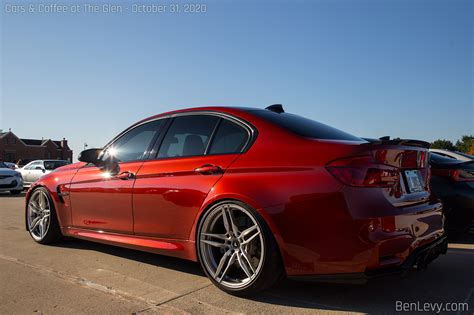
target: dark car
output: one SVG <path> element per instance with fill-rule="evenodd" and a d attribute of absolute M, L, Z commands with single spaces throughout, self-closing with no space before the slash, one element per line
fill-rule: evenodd
<path fill-rule="evenodd" d="M 468 230 L 474 227 L 474 161 L 467 162 L 453 159 L 432 152 L 430 156 L 431 170 L 432 170 L 431 185 L 432 191 L 437 197 L 441 199 L 444 205 L 444 210 L 446 218 L 445 228 L 450 239 L 454 240 L 464 233 Z"/>

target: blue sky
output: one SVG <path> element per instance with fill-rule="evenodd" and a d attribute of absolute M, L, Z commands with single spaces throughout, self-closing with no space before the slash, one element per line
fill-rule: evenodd
<path fill-rule="evenodd" d="M 466 134 L 474 134 L 473 85 L 473 36 L 474 2 L 453 0 L 441 1 L 399 0 L 361 1 L 352 0 L 316 1 L 203 1 L 207 6 L 207 13 L 150 14 L 130 13 L 132 2 L 117 2 L 124 10 L 122 14 L 76 13 L 7 13 L 4 1 L 1 10 L 1 88 L 0 129 L 11 128 L 18 136 L 26 138 L 67 138 L 77 155 L 86 141 L 90 147 L 101 146 L 119 132 L 139 119 L 168 110 L 205 105 L 246 106 L 263 107 L 275 103 L 283 103 L 287 111 L 303 115 L 361 136 L 375 137 L 387 135 L 431 141 L 438 138 L 455 140 Z M 153 1 L 134 1 L 141 4 Z M 67 5 L 78 3 L 63 1 Z"/>

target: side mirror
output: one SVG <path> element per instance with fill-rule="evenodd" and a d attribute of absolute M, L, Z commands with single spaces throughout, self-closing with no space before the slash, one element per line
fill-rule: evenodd
<path fill-rule="evenodd" d="M 81 152 L 78 157 L 78 160 L 82 162 L 91 163 L 95 165 L 99 166 L 103 163 L 102 162 L 99 158 L 100 155 L 102 151 L 102 149 L 94 148 L 92 149 L 88 149 Z"/>
<path fill-rule="evenodd" d="M 44 174 L 45 170 L 45 169 L 40 166 L 36 166 L 35 169 L 36 170 L 41 170 Z"/>

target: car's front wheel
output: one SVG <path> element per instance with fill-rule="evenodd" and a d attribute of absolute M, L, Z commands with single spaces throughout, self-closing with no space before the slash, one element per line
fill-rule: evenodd
<path fill-rule="evenodd" d="M 53 243 L 61 239 L 62 235 L 61 234 L 53 202 L 49 193 L 45 188 L 41 187 L 33 191 L 28 201 L 26 211 L 26 222 L 29 233 L 36 242 L 43 244 L 48 244 Z"/>
<path fill-rule="evenodd" d="M 262 217 L 253 209 L 240 202 L 234 201 L 226 201 L 215 205 L 206 212 L 198 228 L 197 251 L 202 266 L 207 275 L 216 286 L 228 293 L 241 296 L 252 294 L 270 287 L 281 278 L 283 271 L 280 254 L 273 236 Z"/>

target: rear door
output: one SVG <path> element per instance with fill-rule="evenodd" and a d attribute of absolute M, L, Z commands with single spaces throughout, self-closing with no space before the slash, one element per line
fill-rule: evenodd
<path fill-rule="evenodd" d="M 191 230 L 196 215 L 210 190 L 222 176 L 228 166 L 238 157 L 248 144 L 251 133 L 249 129 L 237 121 L 230 120 L 214 115 L 198 115 L 194 114 L 178 116 L 174 118 L 167 132 L 159 142 L 158 154 L 155 158 L 144 163 L 138 174 L 133 191 L 134 230 L 135 234 L 164 238 L 187 239 Z"/>

